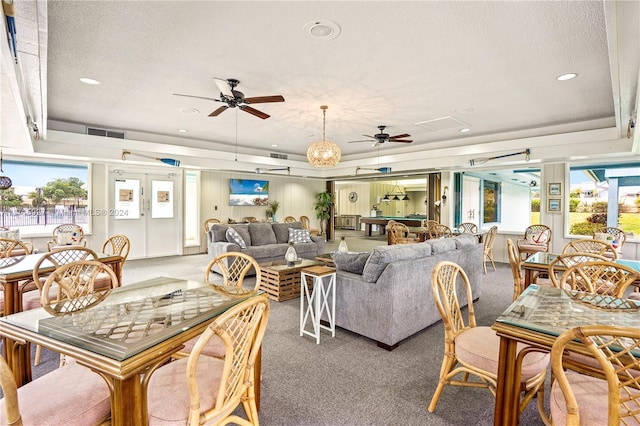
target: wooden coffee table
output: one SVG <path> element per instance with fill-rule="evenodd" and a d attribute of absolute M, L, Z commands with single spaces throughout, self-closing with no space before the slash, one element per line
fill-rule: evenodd
<path fill-rule="evenodd" d="M 292 299 L 300 296 L 301 270 L 308 267 L 320 265 L 324 263 L 316 260 L 303 259 L 298 261 L 292 266 L 287 266 L 286 260 L 262 263 L 260 266 L 262 277 L 259 288 L 265 292 L 270 299 L 277 301 L 283 301 Z"/>

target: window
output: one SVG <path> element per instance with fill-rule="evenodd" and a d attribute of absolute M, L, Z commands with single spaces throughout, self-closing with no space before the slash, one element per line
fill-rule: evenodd
<path fill-rule="evenodd" d="M 626 233 L 631 236 L 640 233 L 640 163 L 630 163 L 628 164 L 600 165 L 583 165 L 570 167 L 570 187 L 568 208 L 569 214 L 569 233 L 573 235 L 590 236 L 599 228 L 606 226 L 621 228 Z"/>
<path fill-rule="evenodd" d="M 63 223 L 74 223 L 78 224 L 88 231 L 89 219 L 89 169 L 87 165 L 58 164 L 15 161 L 3 161 L 4 174 L 12 179 L 12 188 L 0 191 L 0 225 L 9 228 L 20 228 L 20 235 L 27 235 L 50 234 L 54 226 Z"/>

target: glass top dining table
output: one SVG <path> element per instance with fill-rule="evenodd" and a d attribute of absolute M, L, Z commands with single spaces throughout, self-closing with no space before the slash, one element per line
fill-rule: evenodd
<path fill-rule="evenodd" d="M 238 296 L 222 294 L 206 283 L 175 278 L 160 277 L 114 289 L 101 303 L 81 312 L 63 316 L 53 316 L 41 308 L 17 313 L 0 318 L 0 335 L 17 342 L 31 342 L 71 357 L 103 376 L 110 384 L 113 424 L 146 424 L 146 401 L 140 401 L 140 407 L 130 403 L 131 395 L 144 395 L 146 383 L 145 374 L 164 362 L 186 342 L 202 333 L 211 320 L 233 306 L 260 293 L 258 291 Z M 18 382 L 30 381 L 29 344 L 16 344 L 12 353 L 4 352 Z"/>
<path fill-rule="evenodd" d="M 563 332 L 578 326 L 591 325 L 611 325 L 631 327 L 640 327 L 640 301 L 618 298 L 608 295 L 587 293 L 532 284 L 498 317 L 492 327 L 501 339 L 494 422 L 495 425 L 518 425 L 518 399 L 519 373 L 516 367 L 516 346 L 518 342 L 550 351 L 555 339 Z"/>

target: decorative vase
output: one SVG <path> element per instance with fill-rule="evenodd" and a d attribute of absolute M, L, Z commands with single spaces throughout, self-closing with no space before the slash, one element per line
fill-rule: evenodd
<path fill-rule="evenodd" d="M 341 240 L 338 247 L 338 252 L 343 253 L 347 253 L 348 251 L 347 243 L 346 243 L 344 235 L 342 238 L 341 236 Z"/>
<path fill-rule="evenodd" d="M 297 253 L 294 247 L 292 242 L 290 242 L 287 250 L 285 254 L 285 259 L 287 262 L 287 266 L 293 266 L 295 261 L 297 260 Z"/>

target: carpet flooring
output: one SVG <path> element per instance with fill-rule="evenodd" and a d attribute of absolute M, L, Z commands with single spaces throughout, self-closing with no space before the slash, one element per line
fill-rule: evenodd
<path fill-rule="evenodd" d="M 437 383 L 443 350 L 443 331 L 441 322 L 407 339 L 391 352 L 378 348 L 373 341 L 342 329 L 337 329 L 335 337 L 324 331 L 319 345 L 311 337 L 299 335 L 299 299 L 271 303 L 271 315 L 263 345 L 262 396 L 259 421 L 266 426 L 335 425 L 493 425 L 494 398 L 488 390 L 447 386 L 444 391 L 434 413 L 428 413 L 427 408 Z M 173 258 L 134 260 L 128 261 L 124 268 L 124 283 L 130 283 L 161 275 L 202 280 L 208 255 L 193 255 Z M 484 277 L 482 297 L 474 304 L 479 325 L 491 325 L 495 319 L 511 303 L 512 285 L 511 271 L 508 264 L 497 264 L 497 271 L 490 270 Z M 344 232 L 327 246 L 328 251 L 336 249 L 340 236 L 346 234 L 350 251 L 366 251 L 385 242 L 384 237 L 361 237 L 362 233 Z M 42 364 L 33 370 L 36 377 L 57 367 L 58 355 L 45 350 Z M 521 425 L 544 425 L 538 414 L 535 399 L 521 416 Z"/>

